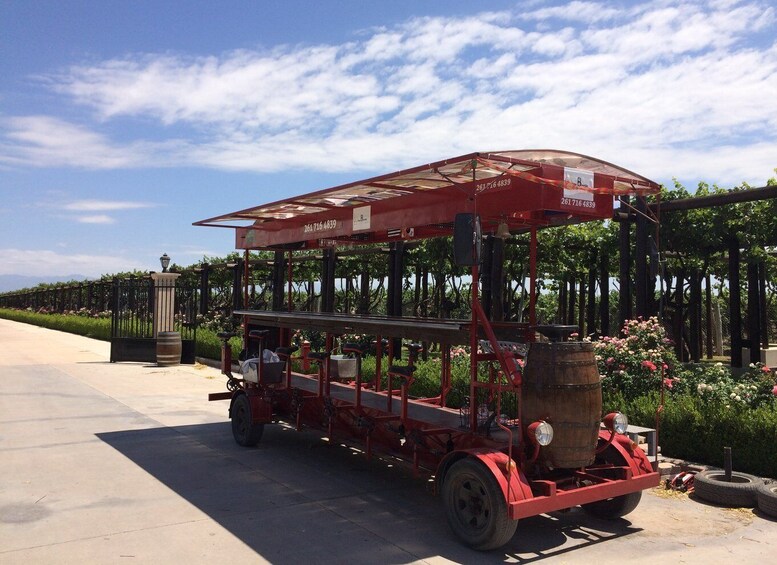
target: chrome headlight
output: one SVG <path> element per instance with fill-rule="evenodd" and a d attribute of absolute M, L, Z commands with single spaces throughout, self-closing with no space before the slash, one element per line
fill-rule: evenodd
<path fill-rule="evenodd" d="M 541 446 L 547 446 L 552 442 L 554 434 L 552 426 L 548 423 L 544 421 L 533 422 L 529 427 L 529 434 L 531 439 Z"/>
<path fill-rule="evenodd" d="M 607 428 L 612 431 L 619 434 L 625 434 L 628 428 L 628 418 L 623 414 L 619 412 L 614 412 L 607 415 L 604 420 L 604 423 Z"/>

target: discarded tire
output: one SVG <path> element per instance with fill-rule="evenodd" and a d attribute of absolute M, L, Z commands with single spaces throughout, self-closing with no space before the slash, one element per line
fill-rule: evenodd
<path fill-rule="evenodd" d="M 765 484 L 760 486 L 757 492 L 757 499 L 758 509 L 765 514 L 773 517 L 777 517 L 777 483 L 773 483 L 769 484 Z"/>
<path fill-rule="evenodd" d="M 747 507 L 751 508 L 756 506 L 756 493 L 763 484 L 762 479 L 748 474 L 737 472 L 732 472 L 730 482 L 726 482 L 724 470 L 708 470 L 696 474 L 694 478 L 694 494 L 705 501 L 725 506 L 736 507 Z"/>

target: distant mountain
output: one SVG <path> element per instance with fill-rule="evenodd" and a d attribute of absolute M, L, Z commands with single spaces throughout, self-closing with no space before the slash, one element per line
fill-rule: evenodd
<path fill-rule="evenodd" d="M 55 277 L 41 277 L 18 275 L 0 275 L 0 293 L 27 288 L 31 288 L 43 283 L 48 284 L 60 282 L 79 281 L 83 281 L 88 279 L 86 276 L 75 274 L 71 275 L 66 275 Z"/>

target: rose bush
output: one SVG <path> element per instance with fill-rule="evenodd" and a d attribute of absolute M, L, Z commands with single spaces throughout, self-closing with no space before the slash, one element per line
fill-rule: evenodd
<path fill-rule="evenodd" d="M 677 392 L 698 396 L 705 401 L 718 403 L 725 407 L 730 407 L 735 405 L 752 408 L 775 403 L 775 393 L 776 386 L 774 373 L 761 363 L 750 364 L 747 370 L 738 377 L 734 377 L 730 368 L 720 363 L 712 365 L 689 365 L 684 368 Z"/>
<path fill-rule="evenodd" d="M 667 338 L 665 330 L 654 316 L 646 320 L 639 319 L 627 321 L 622 328 L 620 337 L 605 337 L 593 342 L 595 354 L 605 393 L 620 393 L 625 399 L 632 399 L 660 389 L 662 381 L 667 388 L 673 388 L 680 379 L 676 370 L 678 363 L 672 348 L 672 341 Z"/>

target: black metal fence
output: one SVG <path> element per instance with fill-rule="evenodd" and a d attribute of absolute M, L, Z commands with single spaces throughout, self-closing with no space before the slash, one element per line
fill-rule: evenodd
<path fill-rule="evenodd" d="M 152 362 L 156 361 L 156 336 L 161 331 L 174 331 L 180 333 L 182 344 L 181 363 L 194 363 L 196 355 L 196 323 L 198 303 L 198 288 L 184 284 L 173 287 L 156 286 L 150 276 L 145 278 L 117 279 L 113 281 L 111 307 L 111 362 L 126 361 Z"/>
<path fill-rule="evenodd" d="M 74 284 L 66 284 L 48 288 L 11 292 L 0 295 L 0 307 L 6 308 L 27 309 L 48 313 L 57 313 L 76 312 L 86 310 L 96 315 L 102 312 L 107 312 L 111 311 L 112 291 L 112 281 L 90 281 Z"/>

